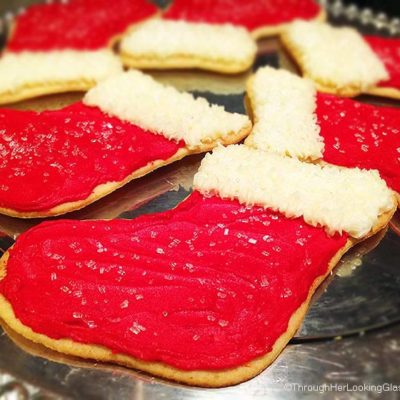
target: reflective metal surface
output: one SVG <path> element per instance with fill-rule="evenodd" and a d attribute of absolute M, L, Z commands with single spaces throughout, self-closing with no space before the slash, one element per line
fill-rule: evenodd
<path fill-rule="evenodd" d="M 198 399 L 233 399 L 237 400 L 258 399 L 293 399 L 317 397 L 319 386 L 325 384 L 325 392 L 331 387 L 333 393 L 326 393 L 325 398 L 344 399 L 398 399 L 399 392 L 378 393 L 392 385 L 399 385 L 400 333 L 400 325 L 391 329 L 377 331 L 344 339 L 293 345 L 288 346 L 274 364 L 254 379 L 233 387 L 217 389 L 208 389 L 192 388 L 164 382 L 134 371 L 112 366 L 98 365 L 64 358 L 45 349 L 42 357 L 27 356 L 26 351 L 32 351 L 39 355 L 42 349 L 21 348 L 12 344 L 11 339 L 5 335 L 0 336 L 0 348 L 10 348 L 0 359 L 0 369 L 5 369 L 19 380 L 33 385 L 62 398 L 119 400 L 124 399 L 183 399 L 187 400 Z M 375 390 L 351 392 L 345 393 L 344 389 L 338 392 L 339 385 L 352 389 L 353 385 L 376 385 Z M 20 346 L 24 346 L 15 338 Z M 301 389 L 298 385 L 304 385 Z"/>
<path fill-rule="evenodd" d="M 319 289 L 313 299 L 313 303 L 301 327 L 292 342 L 274 364 L 256 378 L 235 387 L 214 390 L 191 388 L 152 378 L 134 371 L 110 365 L 101 365 L 58 354 L 28 341 L 12 332 L 5 333 L 9 328 L 0 329 L 0 399 L 24 398 L 125 399 L 251 399 L 280 398 L 294 399 L 314 396 L 322 384 L 350 385 L 346 388 L 333 387 L 327 398 L 400 398 L 398 391 L 378 393 L 386 388 L 378 386 L 368 391 L 348 392 L 352 385 L 367 385 L 400 384 L 400 216 L 397 212 L 386 235 L 378 235 L 359 245 L 345 256 L 332 275 Z M 138 215 L 171 209 L 190 193 L 193 176 L 199 165 L 202 155 L 187 158 L 131 183 L 84 209 L 61 217 L 66 218 L 91 219 L 134 218 Z M 153 72 L 156 79 L 206 97 L 212 102 L 222 104 L 230 111 L 244 112 L 243 101 L 245 82 L 249 73 L 231 77 L 197 71 L 179 72 Z M 259 54 L 255 67 L 267 64 L 296 71 L 295 67 L 276 39 L 259 42 Z M 42 220 L 22 220 L 0 215 L 0 250 L 5 251 L 18 235 Z M 50 96 L 13 105 L 14 108 L 39 110 L 60 107 L 82 98 L 80 93 L 57 96 Z M 361 100 L 375 103 L 399 105 L 395 102 L 364 96 Z M 315 385 L 303 389 L 296 385 Z"/>

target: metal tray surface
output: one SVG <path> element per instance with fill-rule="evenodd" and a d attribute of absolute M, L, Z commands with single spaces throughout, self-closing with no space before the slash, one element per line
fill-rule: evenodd
<path fill-rule="evenodd" d="M 386 234 L 379 234 L 355 247 L 342 259 L 331 276 L 323 283 L 314 296 L 312 305 L 302 325 L 290 344 L 272 366 L 251 381 L 229 388 L 211 390 L 192 388 L 149 377 L 138 372 L 115 366 L 99 364 L 61 355 L 34 344 L 11 332 L 6 336 L 7 326 L 0 327 L 0 399 L 18 398 L 133 399 L 244 399 L 285 398 L 292 399 L 314 396 L 317 386 L 300 389 L 297 385 L 348 384 L 347 390 L 354 384 L 381 385 L 385 383 L 399 385 L 400 369 L 398 362 L 400 354 L 400 216 L 397 212 Z M 203 156 L 198 155 L 188 157 L 129 184 L 82 210 L 65 215 L 60 218 L 93 219 L 134 218 L 139 215 L 171 209 L 190 194 L 193 177 Z M 227 110 L 245 113 L 243 100 L 246 80 L 250 72 L 235 76 L 227 76 L 197 71 L 151 72 L 157 80 L 204 97 L 214 103 L 224 105 Z M 296 71 L 294 64 L 274 38 L 259 42 L 259 52 L 254 69 L 265 64 Z M 18 235 L 42 220 L 23 220 L 0 215 L 0 254 L 13 244 Z M 41 98 L 14 104 L 13 108 L 41 110 L 60 107 L 80 99 L 83 94 L 66 94 Z M 379 398 L 379 387 L 374 391 L 352 393 L 342 389 L 340 394 L 337 386 L 325 395 L 333 398 Z M 400 103 L 362 95 L 359 100 L 380 104 L 400 105 Z M 346 15 L 345 11 L 332 15 L 335 22 L 342 23 Z M 15 2 L 0 2 L 0 10 L 5 4 L 12 6 L 30 3 L 22 0 Z M 399 398 L 396 392 L 385 392 L 385 399 Z M 370 22 L 362 28 L 368 31 L 379 29 Z"/>

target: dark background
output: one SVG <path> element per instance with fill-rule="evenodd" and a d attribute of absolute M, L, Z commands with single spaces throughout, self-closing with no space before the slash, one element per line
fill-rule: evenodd
<path fill-rule="evenodd" d="M 381 11 L 386 13 L 390 16 L 395 17 L 400 17 L 400 0 L 344 0 L 343 2 L 346 4 L 356 4 L 363 8 L 367 7 L 372 9 L 376 11 Z"/>

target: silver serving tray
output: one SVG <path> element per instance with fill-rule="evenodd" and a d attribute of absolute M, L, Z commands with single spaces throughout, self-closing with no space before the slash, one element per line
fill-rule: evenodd
<path fill-rule="evenodd" d="M 18 395 L 22 398 L 122 399 L 197 399 L 222 398 L 249 399 L 310 397 L 317 387 L 301 388 L 295 385 L 345 385 L 376 384 L 400 384 L 400 370 L 398 363 L 400 352 L 400 218 L 397 213 L 386 235 L 379 234 L 351 250 L 341 261 L 331 277 L 327 279 L 314 296 L 312 305 L 302 325 L 290 344 L 274 364 L 256 378 L 235 387 L 214 390 L 191 388 L 153 378 L 135 371 L 115 366 L 94 363 L 58 354 L 26 340 L 12 332 L 6 336 L 7 326 L 0 327 L 0 399 Z M 132 182 L 103 199 L 79 211 L 62 216 L 62 218 L 93 219 L 134 218 L 139 215 L 171 209 L 190 193 L 193 179 L 203 155 L 189 157 Z M 152 72 L 156 79 L 206 97 L 212 102 L 224 105 L 228 110 L 244 113 L 243 98 L 248 73 L 232 77 L 202 72 L 172 72 Z M 259 42 L 259 54 L 254 68 L 267 64 L 296 71 L 295 67 L 275 38 Z M 18 235 L 41 220 L 22 220 L 0 215 L 0 254 L 12 245 Z M 41 110 L 61 107 L 81 98 L 83 94 L 67 94 L 40 98 L 15 104 L 12 108 Z M 382 387 L 376 387 L 377 391 L 350 393 L 341 388 L 341 398 L 379 398 Z M 398 102 L 363 96 L 362 101 L 399 106 Z M 336 20 L 344 18 L 347 9 L 342 5 L 345 11 L 333 13 Z M 398 398 L 397 392 L 385 392 L 385 398 Z M 0 2 L 0 7 L 11 6 L 17 1 Z M 363 27 L 370 30 L 375 25 L 370 22 Z M 339 387 L 335 386 L 330 391 L 337 392 Z M 19 1 L 20 5 L 30 1 Z"/>

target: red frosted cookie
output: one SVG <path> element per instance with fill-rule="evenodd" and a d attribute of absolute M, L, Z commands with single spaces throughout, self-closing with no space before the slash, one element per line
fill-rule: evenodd
<path fill-rule="evenodd" d="M 376 87 L 369 90 L 369 93 L 382 96 L 396 98 L 400 98 L 400 38 L 387 38 L 375 36 L 364 36 L 365 39 L 384 64 L 389 75 L 389 79 L 378 83 Z"/>
<path fill-rule="evenodd" d="M 85 358 L 114 362 L 136 368 L 162 377 L 200 386 L 221 386 L 238 383 L 256 375 L 274 360 L 299 327 L 314 291 L 346 251 L 356 242 L 383 228 L 394 211 L 394 201 L 384 182 L 372 172 L 314 165 L 241 146 L 219 147 L 205 158 L 195 180 L 196 191 L 174 210 L 140 217 L 131 221 L 57 221 L 40 224 L 20 236 L 14 246 L 0 261 L 0 315 L 11 329 L 29 339 L 57 351 Z M 281 213 L 273 211 L 269 207 L 279 209 Z M 261 206 L 251 206 L 255 201 Z M 319 207 L 321 200 L 326 207 Z"/>
<path fill-rule="evenodd" d="M 247 145 L 257 148 L 307 160 L 323 160 L 332 164 L 378 170 L 381 176 L 394 191 L 400 194 L 400 108 L 378 106 L 362 103 L 349 99 L 327 94 L 318 93 L 312 83 L 286 71 L 266 67 L 258 70 L 248 81 L 247 92 L 249 99 L 249 108 L 254 118 L 254 128 L 246 140 Z"/>
<path fill-rule="evenodd" d="M 165 162 L 176 155 L 184 146 L 184 142 L 171 141 L 161 135 L 155 135 L 137 126 L 106 115 L 100 109 L 77 103 L 64 109 L 39 113 L 28 111 L 1 110 L 0 115 L 1 131 L 8 132 L 0 136 L 2 181 L 0 187 L 1 209 L 14 210 L 17 214 L 46 213 L 61 204 L 79 201 L 83 206 L 96 187 L 107 182 L 123 182 L 132 171 L 139 170 L 155 160 Z"/>
<path fill-rule="evenodd" d="M 0 59 L 0 105 L 48 94 L 75 91 L 86 91 L 102 80 L 121 71 L 122 67 L 118 58 L 110 49 L 115 42 L 131 25 L 155 15 L 158 9 L 146 0 L 71 0 L 67 2 L 56 2 L 49 4 L 32 5 L 15 19 L 4 54 Z"/>
<path fill-rule="evenodd" d="M 338 165 L 371 169 L 377 169 L 390 188 L 400 194 L 400 109 L 391 107 L 376 106 L 325 94 L 317 93 L 317 113 L 318 121 L 325 144 L 323 159 L 327 162 Z"/>
<path fill-rule="evenodd" d="M 66 2 L 54 2 L 50 4 L 39 4 L 28 7 L 16 20 L 7 44 L 7 50 L 12 52 L 31 51 L 45 51 L 66 49 L 85 50 L 95 50 L 108 47 L 133 24 L 155 15 L 158 10 L 149 0 L 70 0 Z"/>
<path fill-rule="evenodd" d="M 191 95 L 157 83 L 148 76 L 133 71 L 111 78 L 88 92 L 83 103 L 78 103 L 64 109 L 39 113 L 28 111 L 0 110 L 0 170 L 2 178 L 0 185 L 0 212 L 20 217 L 35 217 L 61 214 L 84 206 L 111 192 L 131 180 L 144 175 L 161 166 L 177 160 L 189 154 L 207 151 L 219 143 L 229 144 L 241 140 L 249 131 L 252 125 L 246 116 L 226 112 L 221 106 L 211 106 L 204 98 L 195 99 Z"/>
<path fill-rule="evenodd" d="M 285 25 L 296 19 L 304 19 L 308 20 L 321 19 L 325 19 L 325 13 L 315 0 L 267 0 L 263 1 L 253 0 L 249 1 L 231 0 L 174 0 L 162 17 L 169 19 L 183 19 L 187 21 L 197 22 L 218 23 L 230 23 L 246 27 L 252 33 L 255 38 L 277 34 L 281 32 Z"/>

